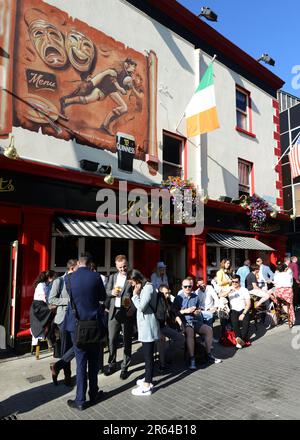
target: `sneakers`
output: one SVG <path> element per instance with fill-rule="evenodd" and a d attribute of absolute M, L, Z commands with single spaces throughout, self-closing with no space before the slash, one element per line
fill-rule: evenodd
<path fill-rule="evenodd" d="M 143 379 L 139 379 L 136 381 L 136 385 L 140 386 L 143 385 L 144 381 L 145 383 L 145 378 L 141 378 Z"/>
<path fill-rule="evenodd" d="M 143 382 L 141 385 L 131 391 L 132 395 L 139 396 L 147 396 L 152 394 L 153 386 L 154 385 L 150 385 L 149 388 L 147 388 L 143 385 L 145 384 Z"/>
<path fill-rule="evenodd" d="M 195 359 L 193 356 L 190 360 L 190 362 L 189 369 L 194 370 L 198 369 L 197 368 L 196 364 Z"/>
<path fill-rule="evenodd" d="M 239 344 L 242 348 L 245 344 L 245 343 L 240 337 L 236 337 L 236 342 L 238 346 Z"/>
<path fill-rule="evenodd" d="M 236 346 L 237 349 L 242 349 L 243 347 L 243 346 L 237 343 Z"/>
<path fill-rule="evenodd" d="M 249 341 L 245 341 L 245 347 L 248 347 L 252 345 L 253 344 Z"/>
<path fill-rule="evenodd" d="M 208 358 L 208 362 L 211 363 L 218 364 L 222 362 L 222 360 L 218 358 L 215 358 L 212 354 L 208 354 L 207 356 Z"/>

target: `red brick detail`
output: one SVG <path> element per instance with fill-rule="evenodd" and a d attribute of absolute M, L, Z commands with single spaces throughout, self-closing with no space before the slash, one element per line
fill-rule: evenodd
<path fill-rule="evenodd" d="M 276 116 L 273 116 L 273 120 L 274 124 L 279 124 L 280 123 L 280 119 Z"/>
<path fill-rule="evenodd" d="M 280 181 L 276 181 L 276 189 L 278 190 L 282 190 L 282 182 Z"/>
<path fill-rule="evenodd" d="M 283 208 L 283 199 L 281 199 L 277 198 L 276 200 L 276 204 L 280 207 Z"/>
<path fill-rule="evenodd" d="M 278 141 L 280 141 L 280 136 L 279 132 L 274 132 L 274 139 Z"/>
<path fill-rule="evenodd" d="M 279 102 L 277 100 L 273 100 L 273 108 L 280 110 L 279 109 Z"/>
<path fill-rule="evenodd" d="M 275 156 L 280 157 L 281 155 L 281 149 L 275 148 L 274 151 Z"/>
<path fill-rule="evenodd" d="M 281 190 L 283 189 L 279 190 L 279 195 L 282 200 L 283 198 L 283 190 Z"/>
<path fill-rule="evenodd" d="M 281 141 L 277 141 L 277 148 L 281 149 Z"/>

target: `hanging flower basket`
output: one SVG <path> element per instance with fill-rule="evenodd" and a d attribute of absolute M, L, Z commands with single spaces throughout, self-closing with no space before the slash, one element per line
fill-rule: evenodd
<path fill-rule="evenodd" d="M 169 177 L 161 182 L 161 188 L 168 189 L 172 195 L 171 199 L 174 206 L 178 209 L 184 209 L 183 202 L 183 197 L 185 202 L 185 206 L 190 203 L 192 207 L 192 212 L 194 212 L 196 206 L 199 201 L 197 195 L 197 191 L 195 186 L 193 182 L 188 179 L 182 179 L 177 176 L 167 176 Z M 191 213 L 187 212 L 183 212 L 183 218 L 187 219 Z"/>
<path fill-rule="evenodd" d="M 242 200 L 240 204 L 243 208 L 247 210 L 247 215 L 250 216 L 250 226 L 251 230 L 256 231 L 262 231 L 265 229 L 266 225 L 267 214 L 273 212 L 272 208 L 270 206 L 265 200 L 255 194 L 251 196 L 241 196 L 240 200 Z"/>

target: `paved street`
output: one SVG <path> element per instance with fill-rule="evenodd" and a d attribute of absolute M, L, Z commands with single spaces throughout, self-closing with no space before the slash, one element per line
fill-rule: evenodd
<path fill-rule="evenodd" d="M 105 392 L 105 397 L 102 402 L 82 412 L 71 410 L 66 403 L 67 399 L 74 398 L 76 388 L 70 389 L 64 385 L 62 380 L 57 387 L 53 386 L 50 376 L 49 364 L 52 360 L 52 355 L 44 350 L 38 362 L 32 355 L 0 361 L 0 417 L 13 413 L 18 410 L 18 419 L 27 420 L 43 420 L 47 419 L 60 420 L 138 420 L 201 420 L 232 419 L 236 420 L 277 419 L 300 419 L 300 325 L 295 326 L 292 331 L 285 324 L 279 327 L 265 332 L 261 326 L 256 335 L 251 336 L 254 340 L 251 347 L 238 351 L 234 348 L 224 348 L 215 343 L 215 354 L 225 360 L 222 364 L 214 365 L 191 372 L 184 368 L 183 353 L 179 351 L 176 356 L 176 368 L 172 368 L 167 374 L 155 376 L 155 391 L 151 397 L 135 397 L 130 394 L 136 380 L 143 372 L 143 367 L 139 343 L 134 344 L 135 353 L 130 377 L 125 381 L 119 380 L 119 372 L 109 377 L 99 376 L 100 385 Z"/>

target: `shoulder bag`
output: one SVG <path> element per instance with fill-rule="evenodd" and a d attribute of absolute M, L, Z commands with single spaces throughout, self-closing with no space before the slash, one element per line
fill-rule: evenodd
<path fill-rule="evenodd" d="M 75 334 L 75 345 L 80 349 L 85 350 L 96 345 L 100 344 L 103 337 L 102 330 L 98 319 L 94 320 L 80 320 L 77 310 L 76 306 L 73 300 L 70 281 L 70 279 L 68 276 L 68 284 L 67 282 L 69 292 L 71 305 L 72 309 L 75 319 L 76 323 Z"/>

